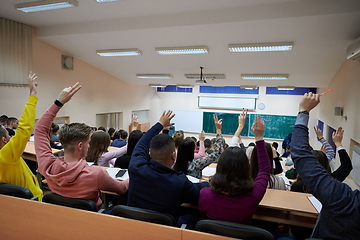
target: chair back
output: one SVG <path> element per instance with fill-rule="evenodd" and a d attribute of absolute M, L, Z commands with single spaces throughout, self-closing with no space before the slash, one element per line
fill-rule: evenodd
<path fill-rule="evenodd" d="M 269 232 L 263 229 L 256 227 L 242 224 L 216 220 L 201 220 L 195 225 L 195 230 L 208 233 L 224 236 L 241 239 L 248 240 L 274 240 L 273 235 Z"/>
<path fill-rule="evenodd" d="M 69 207 L 85 210 L 97 212 L 98 208 L 96 204 L 91 200 L 87 199 L 71 198 L 62 196 L 52 192 L 48 192 L 50 193 L 45 194 L 43 198 L 43 202 L 59 205 Z"/>
<path fill-rule="evenodd" d="M 0 183 L 0 194 L 12 196 L 22 198 L 28 199 L 32 199 L 34 197 L 31 191 L 28 189 L 24 187 L 20 186 L 3 183 Z"/>
<path fill-rule="evenodd" d="M 134 207 L 123 205 L 117 205 L 112 209 L 111 214 L 117 216 L 133 219 L 138 220 L 154 223 L 171 226 L 177 227 L 177 222 L 173 216 L 169 214 L 141 208 Z"/>

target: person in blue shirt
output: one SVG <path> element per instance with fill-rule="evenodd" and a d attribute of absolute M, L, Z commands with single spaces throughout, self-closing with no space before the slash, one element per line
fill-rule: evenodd
<path fill-rule="evenodd" d="M 125 130 L 120 130 L 114 134 L 114 140 L 111 144 L 111 146 L 120 148 L 126 145 L 127 143 L 126 138 L 127 140 L 128 134 L 129 133 Z"/>
<path fill-rule="evenodd" d="M 208 182 L 196 183 L 190 182 L 184 173 L 176 171 L 171 168 L 176 158 L 175 145 L 174 139 L 167 134 L 158 134 L 165 127 L 173 125 L 170 121 L 175 116 L 171 110 L 163 113 L 159 121 L 150 129 L 144 134 L 136 145 L 132 155 L 128 171 L 131 180 L 129 185 L 128 196 L 128 200 L 127 204 L 131 206 L 153 210 L 173 215 L 178 221 L 179 225 L 185 222 L 181 206 L 184 203 L 191 203 L 197 205 L 199 197 L 199 192 L 201 188 L 209 186 Z"/>

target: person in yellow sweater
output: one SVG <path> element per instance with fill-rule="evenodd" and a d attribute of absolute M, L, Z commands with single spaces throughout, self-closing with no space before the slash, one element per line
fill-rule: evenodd
<path fill-rule="evenodd" d="M 7 130 L 3 128 L 0 128 L 0 183 L 4 183 L 21 186 L 29 189 L 38 200 L 42 201 L 43 193 L 40 187 L 37 179 L 31 171 L 21 156 L 31 135 L 32 131 L 34 127 L 36 111 L 36 104 L 38 100 L 37 96 L 37 83 L 36 81 L 37 77 L 35 73 L 30 72 L 28 79 L 30 94 L 27 103 L 26 103 L 15 135 L 10 138 Z"/>

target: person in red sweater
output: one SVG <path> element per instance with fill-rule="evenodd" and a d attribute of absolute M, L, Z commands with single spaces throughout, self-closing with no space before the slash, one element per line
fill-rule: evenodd
<path fill-rule="evenodd" d="M 50 145 L 50 138 L 49 133 L 51 125 L 57 113 L 65 103 L 67 103 L 72 97 L 82 86 L 77 82 L 73 87 L 69 87 L 62 90 L 58 97 L 54 102 L 41 117 L 36 124 L 34 133 L 35 143 L 35 149 L 37 157 L 38 166 L 38 170 L 46 179 L 51 191 L 62 196 L 74 198 L 90 199 L 96 203 L 99 208 L 102 203 L 100 198 L 101 194 L 100 190 L 115 192 L 119 194 L 123 194 L 127 191 L 129 183 L 129 179 L 122 181 L 115 180 L 103 169 L 97 166 L 89 166 L 85 159 L 89 146 L 90 139 L 92 132 L 92 128 L 83 123 L 77 123 L 65 124 L 60 130 L 59 135 L 59 139 L 64 149 L 64 157 L 55 157 L 52 153 Z"/>

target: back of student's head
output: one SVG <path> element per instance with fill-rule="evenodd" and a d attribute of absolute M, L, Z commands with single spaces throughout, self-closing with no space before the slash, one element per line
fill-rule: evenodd
<path fill-rule="evenodd" d="M 1 117 L 0 115 L 0 123 L 7 124 L 8 117 L 6 115 L 2 115 Z"/>
<path fill-rule="evenodd" d="M 319 162 L 324 168 L 329 174 L 330 172 L 329 161 L 325 153 L 321 151 L 317 150 L 312 150 L 312 153 L 316 158 Z"/>
<path fill-rule="evenodd" d="M 95 165 L 97 165 L 98 160 L 102 153 L 107 152 L 110 142 L 110 138 L 109 134 L 103 131 L 99 130 L 99 131 L 94 132 L 91 137 L 90 144 L 86 157 L 87 162 L 94 162 Z"/>
<path fill-rule="evenodd" d="M 51 132 L 52 134 L 56 134 L 59 129 L 59 125 L 54 123 L 52 123 L 51 126 Z"/>
<path fill-rule="evenodd" d="M 174 166 L 174 170 L 179 171 L 181 171 L 187 175 L 188 163 L 194 159 L 194 152 L 195 144 L 192 138 L 185 138 L 180 144 L 178 148 L 176 161 Z"/>
<path fill-rule="evenodd" d="M 128 132 L 125 130 L 124 130 L 120 132 L 120 138 L 122 139 L 126 139 L 128 136 Z"/>
<path fill-rule="evenodd" d="M 205 139 L 204 142 L 204 146 L 206 149 L 211 148 L 211 140 L 209 139 Z"/>
<path fill-rule="evenodd" d="M 115 129 L 111 127 L 110 129 L 109 127 L 108 134 L 111 136 L 109 137 L 113 136 L 114 132 L 115 134 Z"/>
<path fill-rule="evenodd" d="M 100 127 L 97 129 L 105 132 L 106 132 L 106 129 L 105 128 L 101 126 L 102 127 Z"/>
<path fill-rule="evenodd" d="M 184 138 L 184 132 L 182 130 L 179 130 L 175 131 L 173 138 L 174 139 L 176 148 L 178 148 L 181 142 Z"/>
<path fill-rule="evenodd" d="M 77 143 L 87 141 L 89 138 L 90 133 L 92 132 L 92 128 L 89 126 L 83 123 L 73 123 L 69 124 L 64 124 L 61 128 L 59 132 L 59 138 L 60 142 L 64 148 L 65 150 L 69 150 L 72 151 Z"/>
<path fill-rule="evenodd" d="M 216 173 L 210 180 L 211 189 L 218 193 L 225 193 L 231 196 L 240 195 L 244 195 L 252 191 L 254 185 L 249 173 L 249 163 L 248 159 L 246 155 L 242 149 L 238 147 L 229 147 L 221 154 L 217 164 Z"/>
<path fill-rule="evenodd" d="M 143 132 L 139 130 L 135 130 L 131 132 L 128 139 L 127 151 L 127 155 L 131 155 L 135 146 L 140 139 L 143 135 Z"/>
<path fill-rule="evenodd" d="M 121 134 L 120 131 L 116 131 L 114 134 L 114 139 L 119 139 Z"/>
<path fill-rule="evenodd" d="M 278 145 L 278 143 L 277 142 L 273 142 L 272 145 L 277 151 Z"/>
<path fill-rule="evenodd" d="M 253 179 L 255 179 L 258 174 L 258 161 L 257 146 L 255 146 L 252 152 L 250 160 L 250 174 Z M 273 153 L 271 144 L 267 143 L 265 143 L 267 153 L 269 157 L 268 159 L 269 159 L 271 167 L 272 170 L 273 163 Z M 273 173 L 273 170 L 270 172 Z"/>
<path fill-rule="evenodd" d="M 167 134 L 159 134 L 155 136 L 151 139 L 150 146 L 150 154 L 152 159 L 158 161 L 164 161 L 168 160 L 168 159 L 175 150 L 175 143 L 172 137 L 171 137 Z"/>

